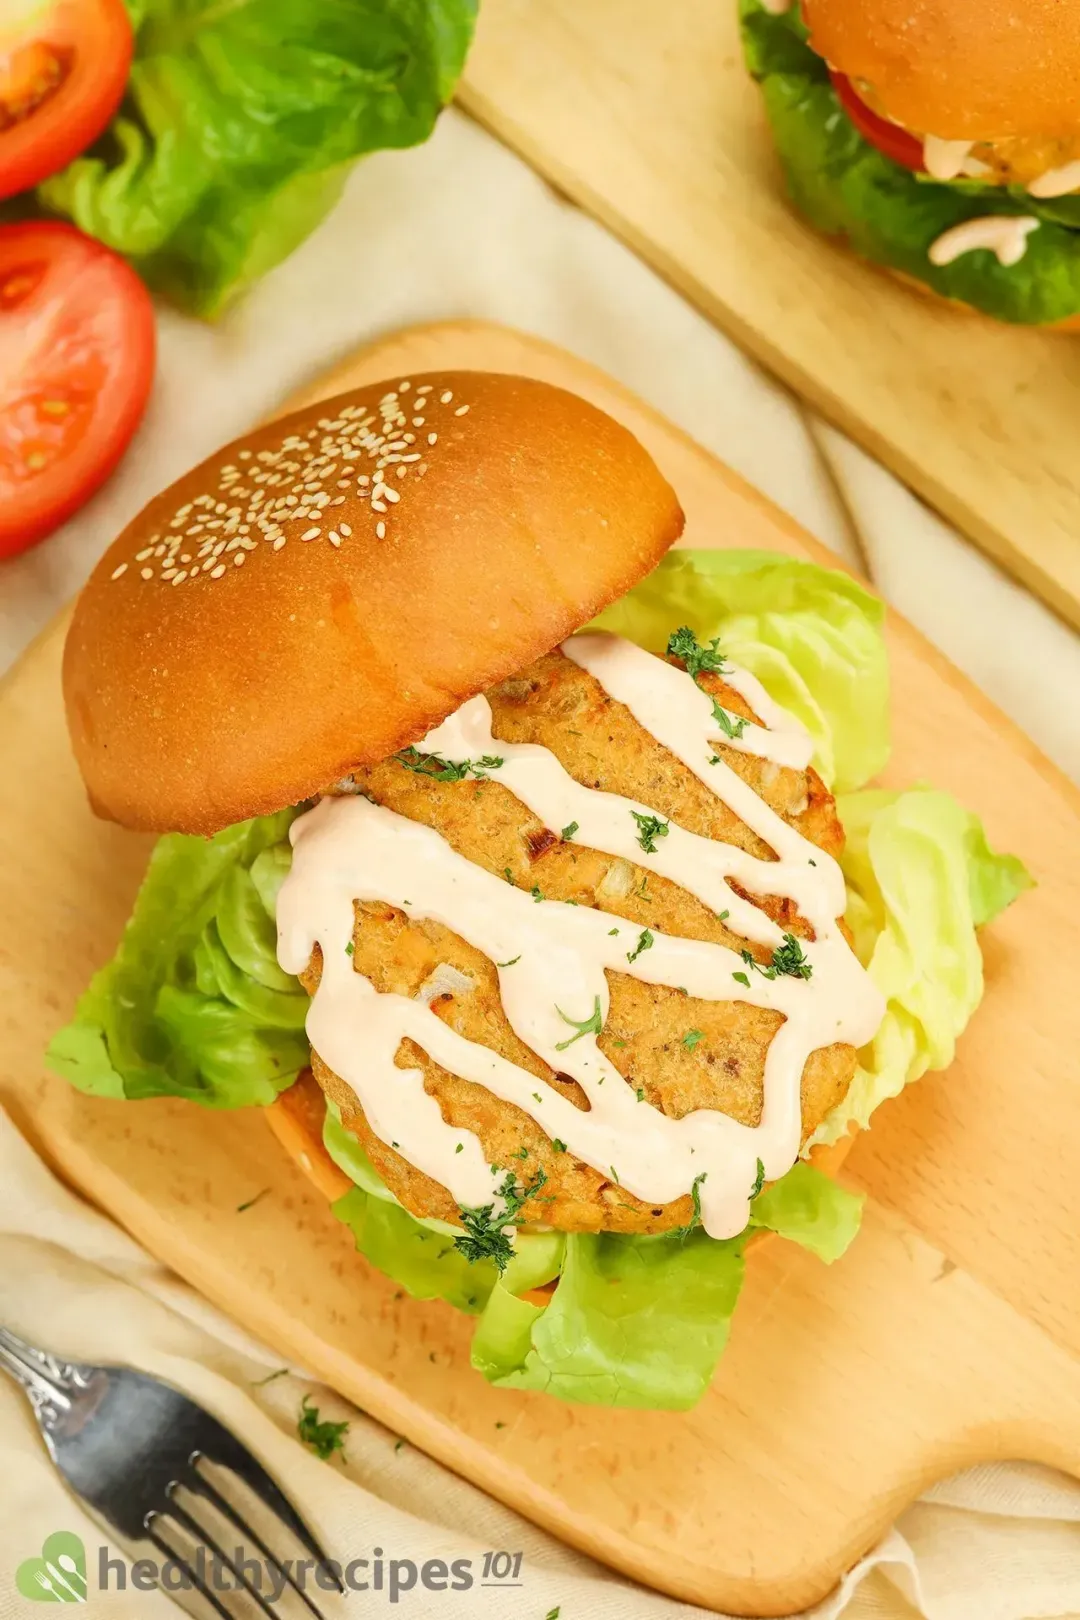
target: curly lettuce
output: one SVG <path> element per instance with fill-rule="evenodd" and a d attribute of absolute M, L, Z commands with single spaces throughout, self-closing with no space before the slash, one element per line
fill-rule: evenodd
<path fill-rule="evenodd" d="M 915 278 L 946 298 L 959 300 L 1002 320 L 1026 325 L 1060 322 L 1080 312 L 1080 203 L 1077 198 L 1037 199 L 1021 188 L 989 185 L 973 180 L 943 184 L 894 162 L 861 136 L 841 106 L 824 61 L 809 47 L 797 5 L 777 16 L 757 0 L 739 0 L 745 59 L 760 88 L 791 198 L 799 211 L 824 233 L 844 237 L 862 257 Z M 947 265 L 932 265 L 928 249 L 939 235 L 967 220 L 989 214 L 1037 216 L 1041 225 L 1028 237 L 1024 256 L 1016 265 L 1002 266 L 990 250 L 969 251 Z"/>
<path fill-rule="evenodd" d="M 39 201 L 129 258 L 151 286 L 192 312 L 210 317 L 298 246 L 336 203 L 353 161 L 364 153 L 422 143 L 454 91 L 474 29 L 478 0 L 213 0 L 126 0 L 137 38 L 127 97 L 111 126 L 90 151 L 38 188 Z"/>

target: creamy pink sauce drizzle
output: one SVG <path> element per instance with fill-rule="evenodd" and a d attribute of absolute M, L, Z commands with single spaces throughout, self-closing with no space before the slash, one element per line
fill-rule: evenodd
<path fill-rule="evenodd" d="M 581 786 L 543 746 L 495 741 L 487 699 L 473 698 L 416 746 L 455 761 L 494 753 L 505 761 L 492 775 L 555 830 L 577 821 L 575 841 L 659 873 L 728 917 L 729 928 L 755 942 L 776 947 L 783 934 L 762 911 L 733 894 L 729 877 L 752 893 L 790 896 L 815 929 L 816 940 L 803 945 L 813 977 L 765 979 L 724 946 L 654 933 L 653 944 L 629 961 L 643 930 L 611 913 L 533 897 L 457 854 L 440 834 L 358 796 L 328 797 L 292 825 L 293 865 L 278 898 L 279 962 L 291 974 L 304 970 L 317 943 L 323 951 L 322 978 L 306 1019 L 311 1045 L 357 1095 L 372 1129 L 467 1207 L 495 1203 L 507 1169 L 492 1170 L 475 1135 L 447 1124 L 417 1071 L 393 1063 L 402 1038 L 410 1037 L 439 1065 L 521 1108 L 570 1152 L 648 1203 L 667 1204 L 699 1183 L 703 1227 L 716 1238 L 743 1230 L 759 1159 L 771 1181 L 795 1163 L 801 1142 L 801 1076 L 809 1053 L 838 1040 L 861 1046 L 873 1037 L 885 1009 L 879 993 L 848 946 L 836 920 L 845 907 L 842 873 L 832 859 L 778 816 L 716 753 L 717 729 L 710 702 L 685 673 L 620 638 L 585 633 L 562 648 L 766 842 L 779 859 L 769 862 L 674 825 L 650 856 L 640 846 L 631 810 L 652 813 L 646 805 Z M 748 1002 L 784 1015 L 766 1057 L 762 1119 L 753 1129 L 705 1108 L 676 1121 L 642 1101 L 588 1034 L 559 1049 L 575 1033 L 559 1014 L 584 1023 L 597 1003 L 607 1019 L 609 969 L 708 1000 Z M 499 988 L 507 1020 L 521 1039 L 556 1070 L 577 1079 L 590 1103 L 587 1113 L 490 1048 L 459 1036 L 418 999 L 379 993 L 352 966 L 353 900 L 384 900 L 414 917 L 438 920 L 499 964 Z M 796 719 L 770 700 L 751 674 L 725 670 L 724 675 L 769 726 L 750 726 L 731 747 L 801 769 L 810 761 L 811 741 Z"/>
<path fill-rule="evenodd" d="M 1033 216 L 991 215 L 968 220 L 944 232 L 931 245 L 928 256 L 934 265 L 945 266 L 966 253 L 980 249 L 992 250 L 1001 265 L 1008 267 L 1017 264 L 1026 253 L 1027 238 L 1039 225 L 1039 220 Z"/>

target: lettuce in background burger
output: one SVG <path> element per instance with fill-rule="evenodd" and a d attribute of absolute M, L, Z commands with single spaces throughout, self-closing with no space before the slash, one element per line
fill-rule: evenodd
<path fill-rule="evenodd" d="M 1052 0 L 850 0 L 739 0 L 747 66 L 759 82 L 792 200 L 822 232 L 847 239 L 855 252 L 947 298 L 1009 322 L 1038 325 L 1073 325 L 1080 308 L 1080 12 Z"/>
<path fill-rule="evenodd" d="M 98 814 L 162 834 L 121 945 L 50 1046 L 51 1066 L 104 1105 L 169 1095 L 216 1108 L 257 1107 L 374 1264 L 417 1298 L 439 1298 L 476 1317 L 472 1362 L 493 1383 L 606 1405 L 688 1408 L 706 1388 L 726 1339 L 752 1239 L 770 1229 L 834 1261 L 857 1232 L 861 1200 L 821 1171 L 879 1104 L 930 1067 L 944 1065 L 983 991 L 977 932 L 1029 881 L 1018 861 L 989 852 L 977 819 L 941 792 L 864 790 L 889 753 L 882 605 L 845 575 L 769 552 L 668 552 L 684 522 L 675 495 L 631 434 L 572 394 L 521 378 L 462 372 L 412 378 L 328 400 L 238 440 L 158 497 L 107 552 L 77 604 L 65 651 L 65 698 L 76 757 Z"/>

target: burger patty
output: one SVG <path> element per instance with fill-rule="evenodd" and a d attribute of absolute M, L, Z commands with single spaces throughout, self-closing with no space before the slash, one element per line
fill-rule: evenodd
<path fill-rule="evenodd" d="M 391 760 L 361 770 L 331 791 L 358 791 L 405 817 L 436 829 L 460 855 L 546 898 L 595 907 L 642 928 L 741 949 L 748 944 L 693 895 L 644 867 L 559 838 L 496 779 L 439 781 Z M 761 859 L 776 859 L 772 851 L 584 670 L 556 650 L 489 693 L 497 739 L 546 746 L 580 784 L 635 799 L 694 833 L 736 845 Z M 741 1002 L 712 1002 L 609 970 L 610 1007 L 598 1047 L 644 1101 L 677 1119 L 696 1109 L 718 1110 L 751 1127 L 760 1121 L 766 1053 L 783 1015 Z M 447 1124 L 476 1133 L 489 1164 L 512 1169 L 525 1185 L 544 1172 L 543 1189 L 525 1203 L 519 1219 L 568 1231 L 660 1232 L 685 1224 L 692 1214 L 689 1195 L 662 1206 L 646 1203 L 554 1143 L 524 1111 L 438 1066 L 408 1038 L 396 1054 L 398 1066 L 419 1069 Z M 352 964 L 380 992 L 426 996 L 435 1014 L 468 1040 L 488 1046 L 585 1109 L 588 1101 L 575 1081 L 554 1071 L 516 1036 L 502 1009 L 496 965 L 449 928 L 377 901 L 356 901 Z M 798 772 L 720 745 L 717 750 L 775 811 L 825 851 L 838 854 L 844 839 L 831 796 L 814 769 Z M 375 1136 L 353 1091 L 313 1053 L 312 1070 L 392 1192 L 415 1216 L 459 1220 L 458 1207 L 448 1191 Z M 802 1075 L 803 1141 L 846 1092 L 855 1072 L 854 1048 L 839 1043 L 811 1053 Z M 755 900 L 784 930 L 811 940 L 814 932 L 789 900 L 777 897 Z M 701 685 L 733 714 L 756 718 L 741 696 L 715 675 L 701 677 Z M 317 948 L 302 981 L 312 995 L 318 983 L 321 959 Z M 764 963 L 769 952 L 752 947 Z"/>

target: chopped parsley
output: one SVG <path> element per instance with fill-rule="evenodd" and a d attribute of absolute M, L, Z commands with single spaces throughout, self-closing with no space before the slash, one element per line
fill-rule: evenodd
<path fill-rule="evenodd" d="M 656 853 L 656 838 L 668 836 L 669 830 L 669 823 L 654 815 L 630 811 L 631 815 L 638 825 L 637 839 L 644 852 L 649 854 Z"/>
<path fill-rule="evenodd" d="M 676 1229 L 676 1235 L 684 1241 L 696 1229 L 702 1225 L 700 1190 L 700 1185 L 707 1177 L 707 1172 L 702 1172 L 694 1179 L 691 1190 L 692 1212 L 690 1221 L 683 1227 Z"/>
<path fill-rule="evenodd" d="M 522 1160 L 528 1159 L 529 1154 L 529 1150 L 527 1146 L 523 1146 L 517 1153 L 515 1156 Z"/>
<path fill-rule="evenodd" d="M 743 960 L 752 968 L 771 981 L 784 975 L 806 980 L 810 979 L 813 969 L 796 937 L 787 932 L 783 936 L 783 944 L 775 949 L 768 965 L 764 967 L 758 963 L 749 950 L 743 949 L 741 953 Z"/>
<path fill-rule="evenodd" d="M 667 655 L 681 659 L 687 672 L 697 685 L 701 686 L 700 677 L 704 674 L 723 674 L 727 660 L 719 650 L 719 636 L 703 646 L 689 627 L 683 625 L 670 636 L 667 646 Z M 748 723 L 746 719 L 732 716 L 712 698 L 713 716 L 723 733 L 728 739 L 735 740 L 741 737 Z M 709 763 L 719 763 L 719 756 L 711 756 Z"/>
<path fill-rule="evenodd" d="M 756 1174 L 755 1181 L 752 1187 L 749 1195 L 751 1200 L 757 1197 L 763 1186 L 765 1178 L 765 1172 L 763 1162 L 759 1157 L 756 1163 Z"/>
<path fill-rule="evenodd" d="M 503 869 L 503 874 L 507 882 L 513 886 L 515 882 L 512 871 L 508 866 Z"/>
<path fill-rule="evenodd" d="M 654 936 L 649 929 L 645 929 L 640 934 L 636 945 L 632 952 L 627 953 L 627 962 L 632 963 L 646 950 L 652 947 L 654 943 Z"/>
<path fill-rule="evenodd" d="M 609 1168 L 612 1176 L 616 1184 L 620 1184 L 618 1173 L 614 1166 L 612 1164 Z"/>
<path fill-rule="evenodd" d="M 620 931 L 616 926 L 608 931 L 608 936 L 610 937 L 618 935 Z"/>
<path fill-rule="evenodd" d="M 496 1217 L 494 1202 L 478 1208 L 459 1207 L 465 1232 L 455 1238 L 453 1246 L 471 1263 L 486 1259 L 493 1260 L 500 1274 L 504 1272 L 513 1254 L 513 1244 L 505 1229 L 512 1223 L 528 1199 L 534 1196 L 547 1181 L 544 1169 L 539 1168 L 528 1186 L 519 1186 L 512 1171 L 508 1171 L 504 1182 L 497 1190 L 498 1197 L 503 1200 L 503 1212 Z"/>
<path fill-rule="evenodd" d="M 395 1443 L 394 1448 L 395 1455 L 400 1453 L 406 1444 L 405 1438 L 398 1438 Z"/>
<path fill-rule="evenodd" d="M 556 1006 L 556 1011 L 564 1023 L 574 1028 L 576 1033 L 562 1042 L 556 1043 L 555 1050 L 562 1051 L 587 1034 L 600 1035 L 602 1027 L 601 999 L 598 994 L 594 999 L 593 1013 L 585 1020 L 579 1022 L 569 1017 Z"/>
<path fill-rule="evenodd" d="M 635 1089 L 636 1098 L 639 1103 L 645 1101 L 645 1093 L 644 1088 L 639 1087 Z"/>
<path fill-rule="evenodd" d="M 725 910 L 718 914 L 718 921 L 725 922 L 730 915 L 730 910 Z"/>
<path fill-rule="evenodd" d="M 556 1606 L 555 1608 L 551 1609 L 545 1617 L 545 1620 L 560 1620 L 561 1606 Z"/>
<path fill-rule="evenodd" d="M 552 1146 L 555 1152 L 567 1152 L 567 1144 L 559 1138 L 552 1138 Z"/>
<path fill-rule="evenodd" d="M 241 1213 L 245 1212 L 262 1200 L 270 1192 L 270 1188 L 264 1188 L 250 1199 L 240 1204 L 237 1208 L 236 1212 Z"/>
<path fill-rule="evenodd" d="M 668 655 L 682 660 L 688 674 L 696 681 L 702 673 L 722 673 L 726 663 L 725 657 L 719 650 L 719 637 L 714 638 L 703 646 L 691 628 L 684 625 L 670 635 L 666 650 Z"/>
<path fill-rule="evenodd" d="M 530 891 L 532 897 L 534 902 L 538 903 L 544 900 L 545 897 L 538 885 L 534 885 Z"/>
<path fill-rule="evenodd" d="M 288 1375 L 290 1369 L 287 1367 L 280 1367 L 263 1378 L 253 1383 L 251 1387 L 258 1388 L 263 1387 L 283 1376 Z"/>
<path fill-rule="evenodd" d="M 350 1425 L 348 1421 L 336 1422 L 320 1420 L 319 1409 L 310 1403 L 310 1397 L 305 1393 L 297 1426 L 298 1437 L 323 1460 L 328 1460 L 336 1450 L 344 1452 L 344 1438 L 348 1432 Z"/>
<path fill-rule="evenodd" d="M 411 746 L 394 754 L 393 758 L 406 769 L 442 782 L 458 782 L 470 775 L 482 779 L 492 770 L 500 768 L 504 763 L 503 757 L 485 755 L 474 761 L 468 759 L 459 762 L 447 761 L 436 753 L 423 753 Z"/>
<path fill-rule="evenodd" d="M 519 955 L 505 962 L 501 962 L 496 964 L 498 968 L 506 968 L 515 964 L 521 960 L 520 952 Z"/>
<path fill-rule="evenodd" d="M 345 954 L 351 957 L 354 953 L 354 943 L 350 939 L 345 948 Z"/>
<path fill-rule="evenodd" d="M 573 821 L 563 828 L 560 835 L 563 841 L 571 841 L 579 829 L 579 824 L 575 821 Z"/>
<path fill-rule="evenodd" d="M 464 1149 L 464 1143 L 459 1142 L 456 1146 L 455 1153 L 461 1153 Z"/>
<path fill-rule="evenodd" d="M 748 989 L 750 986 L 750 980 L 746 973 L 741 971 L 737 971 L 732 974 L 733 979 L 740 983 Z"/>
<path fill-rule="evenodd" d="M 702 1031 L 695 1028 L 686 1032 L 682 1038 L 681 1043 L 687 1050 L 693 1050 L 700 1041 L 705 1038 Z"/>

